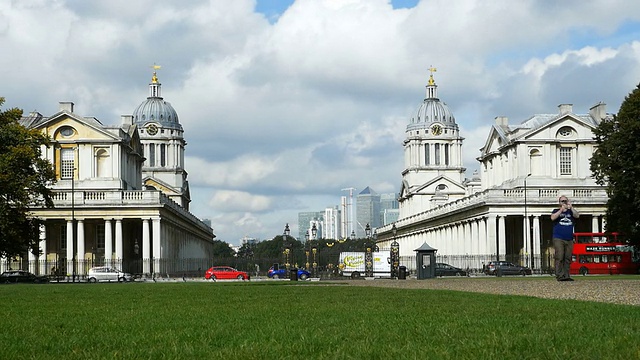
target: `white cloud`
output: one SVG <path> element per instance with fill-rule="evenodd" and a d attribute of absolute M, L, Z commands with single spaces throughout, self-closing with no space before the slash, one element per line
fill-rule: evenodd
<path fill-rule="evenodd" d="M 254 0 L 197 0 L 186 2 L 159 0 L 83 2 L 43 1 L 0 1 L 0 65 L 3 69 L 0 96 L 7 97 L 5 107 L 17 107 L 50 115 L 57 111 L 57 101 L 74 101 L 79 115 L 95 116 L 108 125 L 119 123 L 121 114 L 130 114 L 146 97 L 152 63 L 163 65 L 159 73 L 164 98 L 177 110 L 187 138 L 186 163 L 192 194 L 191 212 L 201 217 L 211 218 L 218 238 L 236 244 L 243 235 L 266 239 L 280 233 L 286 221 L 296 227 L 297 212 L 319 210 L 338 203 L 342 188 L 370 186 L 378 192 L 398 192 L 403 164 L 403 142 L 409 116 L 423 101 L 429 66 L 435 66 L 439 97 L 452 109 L 465 140 L 463 149 L 464 165 L 471 170 L 496 116 L 508 116 L 511 123 L 518 123 L 535 113 L 554 112 L 559 103 L 574 103 L 574 111 L 586 113 L 589 107 L 600 100 L 608 104 L 608 112 L 616 112 L 623 98 L 640 82 L 640 3 L 623 0 L 566 1 L 554 3 L 531 1 L 422 0 L 415 8 L 394 10 L 387 0 L 298 0 L 271 24 L 266 16 L 254 12 Z"/>

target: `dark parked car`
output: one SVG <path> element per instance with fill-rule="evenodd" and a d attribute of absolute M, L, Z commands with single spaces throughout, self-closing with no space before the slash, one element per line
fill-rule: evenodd
<path fill-rule="evenodd" d="M 530 268 L 514 264 L 510 262 L 504 261 L 493 261 L 488 263 L 484 270 L 485 274 L 490 275 L 500 276 L 505 275 L 520 275 L 524 276 L 533 274 Z"/>
<path fill-rule="evenodd" d="M 468 275 L 466 271 L 456 267 L 450 265 L 445 263 L 436 263 L 435 275 L 439 277 L 442 276 L 466 276 Z"/>
<path fill-rule="evenodd" d="M 40 276 L 26 271 L 20 270 L 11 270 L 3 272 L 0 276 L 0 283 L 45 283 L 49 281 L 49 278 L 46 276 Z"/>
<path fill-rule="evenodd" d="M 274 264 L 269 270 L 267 274 L 269 278 L 278 279 L 290 279 L 290 270 L 287 270 L 285 265 Z M 310 277 L 310 273 L 306 270 L 302 269 L 297 269 L 297 275 L 298 279 L 303 281 L 308 279 Z"/>

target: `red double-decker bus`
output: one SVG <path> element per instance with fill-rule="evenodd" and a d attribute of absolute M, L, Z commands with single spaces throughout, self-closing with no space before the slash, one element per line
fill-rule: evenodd
<path fill-rule="evenodd" d="M 636 249 L 625 241 L 619 233 L 574 233 L 574 241 L 572 259 L 570 270 L 570 274 L 637 274 L 640 269 L 640 255 Z"/>

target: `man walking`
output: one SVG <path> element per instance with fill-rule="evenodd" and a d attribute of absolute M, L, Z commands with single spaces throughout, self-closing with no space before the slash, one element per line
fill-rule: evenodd
<path fill-rule="evenodd" d="M 558 281 L 574 281 L 570 276 L 570 268 L 573 245 L 573 238 L 575 219 L 579 218 L 579 212 L 574 208 L 569 200 L 566 196 L 562 195 L 559 199 L 560 207 L 553 210 L 551 215 L 551 219 L 553 223 L 553 234 L 552 236 L 555 253 L 554 257 L 555 263 L 555 274 Z"/>

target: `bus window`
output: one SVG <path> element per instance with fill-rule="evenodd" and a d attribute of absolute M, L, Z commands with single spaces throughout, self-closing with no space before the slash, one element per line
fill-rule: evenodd
<path fill-rule="evenodd" d="M 603 255 L 601 256 L 602 260 L 603 263 L 607 263 L 608 262 L 607 255 Z"/>

